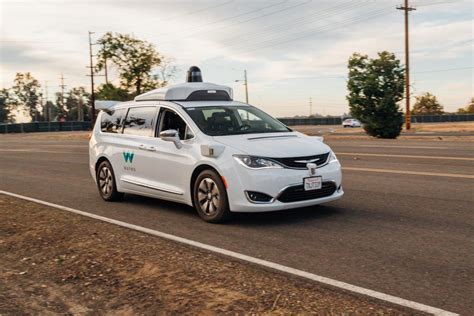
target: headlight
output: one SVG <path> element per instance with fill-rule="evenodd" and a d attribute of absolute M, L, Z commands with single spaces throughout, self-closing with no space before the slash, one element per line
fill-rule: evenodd
<path fill-rule="evenodd" d="M 328 161 L 330 163 L 335 161 L 339 161 L 338 160 L 334 152 L 332 151 L 331 150 Z"/>
<path fill-rule="evenodd" d="M 251 156 L 241 155 L 235 155 L 234 157 L 239 163 L 248 168 L 254 169 L 271 168 L 283 168 L 281 165 L 271 160 L 264 158 Z"/>

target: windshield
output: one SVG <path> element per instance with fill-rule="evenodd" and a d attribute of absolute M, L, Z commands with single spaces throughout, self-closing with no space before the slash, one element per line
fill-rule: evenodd
<path fill-rule="evenodd" d="M 212 136 L 218 136 L 244 134 L 261 133 L 289 132 L 291 130 L 277 120 L 257 108 L 250 106 L 208 106 L 202 107 L 185 108 L 187 112 L 199 128 L 206 134 Z"/>

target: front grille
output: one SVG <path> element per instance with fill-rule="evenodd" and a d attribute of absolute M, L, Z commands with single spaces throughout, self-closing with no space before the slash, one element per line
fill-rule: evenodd
<path fill-rule="evenodd" d="M 336 187 L 335 183 L 331 182 L 322 182 L 322 188 L 318 190 L 305 191 L 303 185 L 289 187 L 279 196 L 278 200 L 284 203 L 294 202 L 314 199 L 326 197 L 331 196 L 336 191 Z"/>
<path fill-rule="evenodd" d="M 318 155 L 301 157 L 281 158 L 271 158 L 274 160 L 280 163 L 289 168 L 306 169 L 307 169 L 306 165 L 308 164 L 306 163 L 315 163 L 318 167 L 325 164 L 327 161 L 330 153 L 329 152 L 327 153 Z"/>

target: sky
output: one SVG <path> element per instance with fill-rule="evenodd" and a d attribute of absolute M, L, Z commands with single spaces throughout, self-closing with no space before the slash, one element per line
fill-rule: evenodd
<path fill-rule="evenodd" d="M 89 59 L 88 31 L 93 31 L 94 40 L 109 31 L 130 34 L 154 44 L 161 54 L 173 59 L 179 71 L 171 83 L 183 82 L 188 68 L 192 65 L 200 66 L 205 81 L 233 86 L 235 100 L 246 100 L 242 81 L 244 68 L 248 73 L 249 102 L 278 117 L 308 115 L 310 111 L 309 100 L 312 99 L 312 114 L 341 115 L 349 111 L 346 99 L 347 61 L 351 54 L 356 52 L 376 57 L 377 52 L 387 50 L 395 53 L 400 60 L 404 61 L 404 13 L 396 9 L 402 0 L 199 0 L 9 0 L 0 0 L 0 83 L 3 88 L 11 87 L 16 72 L 30 72 L 43 86 L 48 85 L 49 100 L 59 90 L 60 76 L 64 73 L 66 89 L 79 86 L 90 88 L 87 76 Z M 474 93 L 474 24 L 473 20 L 474 0 L 411 0 L 410 5 L 417 9 L 410 12 L 411 72 L 412 98 L 427 91 L 436 95 L 446 111 L 454 111 L 466 105 Z M 116 73 L 111 69 L 111 78 L 117 82 Z M 96 79 L 100 83 L 105 79 L 100 77 Z"/>

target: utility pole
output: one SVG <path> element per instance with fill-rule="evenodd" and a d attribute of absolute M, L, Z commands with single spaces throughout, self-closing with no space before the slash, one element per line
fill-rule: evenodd
<path fill-rule="evenodd" d="M 88 32 L 89 38 L 89 47 L 90 67 L 91 87 L 91 95 L 90 99 L 91 105 L 91 125 L 94 126 L 95 120 L 95 101 L 94 80 L 94 72 L 93 57 L 92 44 L 93 46 L 91 35 L 95 33 L 90 31 Z"/>
<path fill-rule="evenodd" d="M 249 103 L 248 90 L 248 85 L 247 74 L 247 70 L 244 70 L 244 81 L 245 89 L 246 101 L 247 105 Z"/>
<path fill-rule="evenodd" d="M 45 112 L 45 116 L 47 116 L 47 121 L 50 122 L 51 120 L 51 109 L 52 111 L 50 104 L 49 106 L 48 98 L 49 100 L 48 93 L 48 81 L 46 81 L 44 82 L 45 86 L 45 105 L 46 109 Z"/>
<path fill-rule="evenodd" d="M 310 97 L 309 100 L 309 117 L 313 116 L 312 115 L 312 108 L 313 104 L 312 101 L 312 97 Z"/>
<path fill-rule="evenodd" d="M 405 124 L 406 130 L 410 130 L 411 126 L 410 102 L 410 78 L 409 55 L 409 12 L 417 9 L 409 7 L 408 0 L 405 0 L 403 6 L 396 7 L 399 10 L 403 10 L 405 18 L 405 85 L 406 103 Z"/>
<path fill-rule="evenodd" d="M 67 79 L 65 78 L 64 77 L 62 73 L 61 74 L 61 78 L 60 76 L 61 84 L 59 86 L 61 89 L 61 106 L 64 111 L 65 102 L 64 101 L 64 90 L 66 86 L 64 83 L 64 79 Z"/>
<path fill-rule="evenodd" d="M 249 103 L 248 90 L 248 83 L 247 74 L 247 70 L 244 70 L 244 80 L 239 80 L 235 80 L 235 82 L 241 82 L 243 81 L 243 85 L 245 86 L 245 93 L 246 101 L 247 105 Z"/>
<path fill-rule="evenodd" d="M 108 86 L 109 81 L 108 80 L 108 74 L 107 63 L 107 59 L 105 56 L 104 60 L 104 64 L 105 80 L 105 81 Z M 105 46 L 104 44 L 103 47 Z"/>

